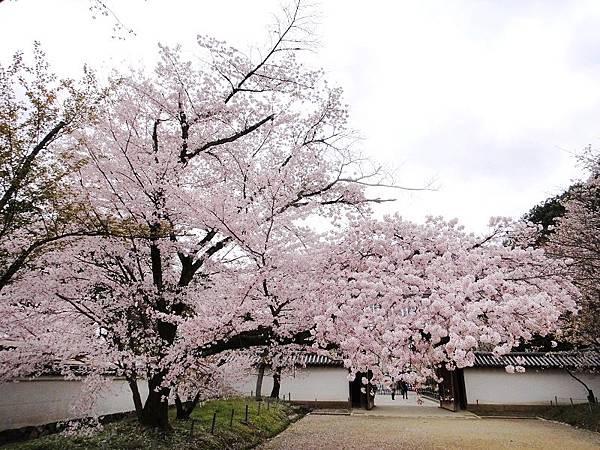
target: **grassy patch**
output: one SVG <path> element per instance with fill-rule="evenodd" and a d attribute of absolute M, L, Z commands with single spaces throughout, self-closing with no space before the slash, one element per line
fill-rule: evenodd
<path fill-rule="evenodd" d="M 538 417 L 565 423 L 578 427 L 600 432 L 600 404 L 591 405 L 587 404 L 575 404 L 574 406 L 568 405 L 537 407 L 533 407 L 530 409 L 523 409 L 513 410 L 509 409 L 503 410 L 498 410 L 494 409 L 488 410 L 478 410 L 474 412 L 480 416 L 505 417 L 529 417 L 533 418 Z"/>
<path fill-rule="evenodd" d="M 190 421 L 184 422 L 175 420 L 175 411 L 171 410 L 171 423 L 174 429 L 173 433 L 163 434 L 141 427 L 135 419 L 127 419 L 105 425 L 103 430 L 89 436 L 67 436 L 60 434 L 42 437 L 34 440 L 21 443 L 10 444 L 4 448 L 23 450 L 60 450 L 110 449 L 245 449 L 253 447 L 284 430 L 290 423 L 289 416 L 295 413 L 289 404 L 281 402 L 268 403 L 264 400 L 260 405 L 254 400 L 242 398 L 233 398 L 206 402 L 195 409 Z M 210 434 L 214 412 L 217 412 L 214 434 Z M 248 405 L 248 423 L 245 423 L 245 406 Z M 231 412 L 233 408 L 235 416 L 231 422 Z M 193 433 L 191 431 L 193 419 Z"/>
<path fill-rule="evenodd" d="M 549 407 L 539 412 L 537 415 L 544 418 L 562 422 L 582 428 L 585 428 L 593 431 L 600 432 L 600 405 L 577 404 L 573 406 L 561 406 Z"/>

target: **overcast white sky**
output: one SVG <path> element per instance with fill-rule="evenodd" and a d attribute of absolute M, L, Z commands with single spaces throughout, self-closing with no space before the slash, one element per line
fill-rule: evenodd
<path fill-rule="evenodd" d="M 420 221 L 428 214 L 456 217 L 472 231 L 484 231 L 490 216 L 520 216 L 538 202 L 565 189 L 579 175 L 572 154 L 589 144 L 600 148 L 600 0 L 478 0 L 396 1 L 322 0 L 317 6 L 320 24 L 317 30 L 321 44 L 313 58 L 325 69 L 329 80 L 344 87 L 353 125 L 364 136 L 363 151 L 387 166 L 396 168 L 399 183 L 416 187 L 436 178 L 437 192 L 406 193 L 390 192 L 400 199 L 385 210 L 396 210 L 409 219 Z M 265 29 L 281 6 L 279 0 L 223 0 L 210 2 L 198 0 L 106 0 L 126 26 L 134 28 L 136 35 L 123 40 L 111 39 L 112 22 L 108 19 L 92 20 L 88 0 L 10 0 L 0 3 L 0 60 L 5 63 L 15 50 L 30 50 L 33 40 L 41 41 L 57 73 L 75 76 L 85 62 L 101 70 L 141 63 L 152 65 L 156 59 L 157 43 L 180 44 L 193 53 L 196 34 L 209 34 L 245 50 L 262 45 L 266 36 Z"/>

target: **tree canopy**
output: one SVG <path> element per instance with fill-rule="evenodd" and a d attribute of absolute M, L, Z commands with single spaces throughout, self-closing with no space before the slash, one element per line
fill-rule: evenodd
<path fill-rule="evenodd" d="M 598 236 L 600 235 L 600 222 L 598 218 L 600 207 L 600 192 L 598 185 L 600 161 L 597 153 L 590 146 L 579 157 L 580 162 L 589 172 L 588 178 L 569 187 L 565 192 L 549 199 L 531 209 L 524 219 L 536 225 L 537 229 L 533 236 L 534 245 L 542 248 L 550 255 L 556 258 L 568 260 L 571 273 L 582 294 L 579 304 L 580 309 L 577 315 L 568 314 L 563 319 L 564 329 L 557 338 L 563 341 L 560 345 L 581 346 L 586 347 L 600 344 L 600 330 L 597 318 L 600 311 L 598 284 L 600 277 L 600 244 Z"/>
<path fill-rule="evenodd" d="M 32 265 L 40 254 L 66 238 L 88 231 L 88 225 L 83 222 L 81 213 L 84 208 L 71 177 L 85 162 L 74 152 L 77 144 L 73 133 L 84 125 L 88 126 L 93 119 L 95 104 L 103 94 L 97 87 L 93 73 L 87 70 L 82 80 L 59 80 L 49 70 L 40 45 L 35 43 L 32 62 L 28 63 L 21 53 L 16 54 L 9 65 L 0 67 L 0 286 L 0 292 L 17 278 L 24 268 Z"/>
<path fill-rule="evenodd" d="M 0 350 L 3 379 L 40 373 L 56 362 L 68 374 L 68 361 L 83 361 L 92 381 L 109 370 L 128 379 L 141 423 L 168 429 L 167 401 L 175 393 L 217 390 L 222 366 L 248 364 L 257 353 L 273 355 L 282 364 L 299 351 L 328 352 L 341 356 L 352 374 L 370 369 L 377 380 L 402 377 L 420 383 L 440 367 L 455 368 L 472 364 L 476 348 L 485 344 L 502 354 L 534 334 L 552 332 L 560 315 L 575 309 L 576 289 L 568 279 L 566 263 L 512 239 L 516 224 L 494 219 L 490 235 L 478 236 L 465 232 L 457 223 L 434 218 L 419 226 L 397 216 L 375 219 L 369 206 L 389 199 L 367 196 L 366 187 L 385 184 L 381 167 L 360 155 L 340 89 L 329 86 L 322 71 L 307 69 L 294 56 L 302 45 L 305 19 L 299 4 L 284 10 L 269 48 L 255 61 L 236 49 L 206 36 L 198 39 L 202 62 L 185 60 L 177 49 L 161 48 L 161 61 L 151 75 L 141 70 L 116 75 L 106 95 L 97 96 L 90 114 L 81 115 L 81 126 L 52 125 L 59 117 L 58 110 L 50 109 L 44 122 L 53 143 L 68 130 L 65 145 L 48 150 L 47 157 L 76 163 L 57 173 L 53 163 L 39 166 L 52 182 L 63 179 L 66 193 L 59 197 L 78 212 L 67 217 L 60 245 L 47 246 L 32 265 L 2 291 L 0 331 L 17 346 Z M 31 116 L 18 107 L 6 121 L 8 134 Z M 143 400 L 136 386 L 138 379 L 146 378 L 150 394 Z M 49 229 L 39 226 L 23 242 L 46 237 Z M 42 79 L 37 89 L 53 101 L 46 87 L 52 80 Z M 7 193 L 16 171 L 2 173 Z M 7 93 L 14 84 L 9 80 L 2 87 Z M 5 247 L 6 258 L 14 254 L 14 248 Z M 90 97 L 81 95 L 82 111 Z M 327 224 L 325 228 L 313 225 L 317 219 Z M 38 190 L 37 175 L 29 185 Z"/>

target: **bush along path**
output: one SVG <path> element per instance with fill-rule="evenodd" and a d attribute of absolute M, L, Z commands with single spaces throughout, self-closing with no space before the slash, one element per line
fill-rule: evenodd
<path fill-rule="evenodd" d="M 139 425 L 135 419 L 130 418 L 105 425 L 100 432 L 80 432 L 74 435 L 60 434 L 42 437 L 31 441 L 11 444 L 4 448 L 23 450 L 72 450 L 95 449 L 197 449 L 247 449 L 252 448 L 281 432 L 293 421 L 303 416 L 307 412 L 286 402 L 266 400 L 260 402 L 247 398 L 233 398 L 208 401 L 196 408 L 188 421 L 175 420 L 175 409 L 169 410 L 173 433 L 166 433 L 150 430 Z"/>

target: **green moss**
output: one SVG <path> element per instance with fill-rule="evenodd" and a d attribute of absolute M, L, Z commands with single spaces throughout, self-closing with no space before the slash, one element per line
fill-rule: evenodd
<path fill-rule="evenodd" d="M 79 436 L 73 437 L 60 434 L 43 437 L 30 441 L 8 445 L 7 449 L 30 450 L 138 449 L 245 449 L 253 447 L 284 430 L 290 424 L 289 417 L 294 411 L 289 404 L 281 402 L 261 402 L 259 415 L 258 401 L 242 398 L 234 398 L 206 402 L 195 409 L 189 421 L 176 421 L 175 411 L 171 411 L 171 422 L 174 432 L 166 434 L 146 429 L 140 426 L 135 419 L 128 419 L 106 425 L 102 431 L 89 436 Z M 214 435 L 210 433 L 213 416 L 217 412 Z M 248 404 L 248 422 L 245 423 L 245 408 Z M 232 408 L 234 412 L 233 421 L 230 426 Z"/>

